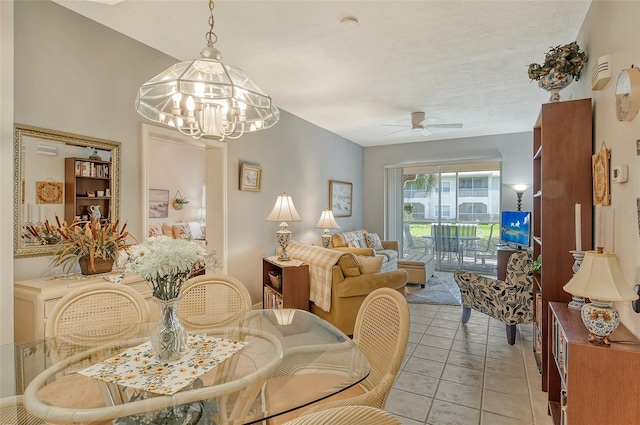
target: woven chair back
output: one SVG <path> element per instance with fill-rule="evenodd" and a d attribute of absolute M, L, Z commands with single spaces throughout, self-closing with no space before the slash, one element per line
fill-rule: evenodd
<path fill-rule="evenodd" d="M 187 328 L 194 329 L 218 325 L 233 319 L 234 313 L 251 310 L 252 306 L 249 292 L 240 281 L 230 276 L 220 275 L 204 275 L 189 279 L 185 284 L 182 290 L 182 297 L 179 304 L 178 315 Z"/>
<path fill-rule="evenodd" d="M 301 416 L 293 420 L 287 422 L 282 425 L 324 425 L 328 424 L 335 425 L 401 425 L 400 421 L 390 413 L 380 409 L 368 406 L 344 406 L 321 411 Z"/>
<path fill-rule="evenodd" d="M 408 305 L 404 296 L 397 291 L 389 288 L 380 288 L 367 295 L 357 315 L 353 340 L 365 354 L 370 364 L 371 372 L 362 385 L 369 390 L 373 389 L 384 381 L 388 388 L 381 392 L 381 399 L 374 407 L 384 407 L 393 380 L 388 376 L 396 377 L 404 356 L 408 339 L 410 318 Z"/>

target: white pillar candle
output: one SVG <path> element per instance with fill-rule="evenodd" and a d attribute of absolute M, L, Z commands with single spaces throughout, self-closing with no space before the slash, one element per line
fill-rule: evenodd
<path fill-rule="evenodd" d="M 581 238 L 581 204 L 575 204 L 575 229 L 576 247 L 576 251 L 582 251 Z"/>
<path fill-rule="evenodd" d="M 601 234 L 602 225 L 601 220 L 601 210 L 602 206 L 600 205 L 596 205 L 595 208 L 595 227 L 594 250 L 597 250 L 598 246 L 604 246 L 602 245 Z"/>

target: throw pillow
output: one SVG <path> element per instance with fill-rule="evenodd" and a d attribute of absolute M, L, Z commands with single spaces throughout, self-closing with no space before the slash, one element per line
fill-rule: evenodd
<path fill-rule="evenodd" d="M 345 277 L 355 277 L 360 275 L 361 273 L 355 257 L 352 253 L 346 253 L 340 257 L 337 264 L 341 268 L 342 272 Z"/>
<path fill-rule="evenodd" d="M 357 256 L 358 265 L 361 274 L 366 274 L 379 273 L 381 270 L 384 257 L 382 256 Z"/>
<path fill-rule="evenodd" d="M 169 238 L 174 238 L 174 234 L 172 225 L 167 223 L 162 223 L 162 233 L 166 236 L 171 237 Z"/>
<path fill-rule="evenodd" d="M 368 233 L 364 236 L 366 237 L 367 246 L 375 250 L 382 250 L 384 249 L 381 242 L 380 237 L 375 233 Z"/>
<path fill-rule="evenodd" d="M 178 223 L 172 225 L 174 235 L 175 239 L 190 239 L 192 238 L 191 233 L 191 231 L 188 223 Z"/>
<path fill-rule="evenodd" d="M 154 224 L 150 224 L 149 229 L 148 236 L 150 237 L 163 236 L 162 223 L 156 223 Z"/>
<path fill-rule="evenodd" d="M 359 248 L 361 247 L 359 243 L 359 241 L 355 240 L 353 241 L 349 241 L 347 245 L 348 247 L 353 248 Z"/>

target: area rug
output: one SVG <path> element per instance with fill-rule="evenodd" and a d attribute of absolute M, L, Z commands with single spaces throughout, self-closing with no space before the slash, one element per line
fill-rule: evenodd
<path fill-rule="evenodd" d="M 422 288 L 418 285 L 406 285 L 405 290 L 405 295 L 408 303 L 423 304 L 454 305 L 461 305 L 461 298 L 459 289 L 454 279 L 452 272 L 436 272 L 426 283 L 425 288 Z"/>

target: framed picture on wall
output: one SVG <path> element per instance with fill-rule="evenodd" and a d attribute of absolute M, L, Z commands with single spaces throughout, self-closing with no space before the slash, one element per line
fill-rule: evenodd
<path fill-rule="evenodd" d="M 168 218 L 169 194 L 169 190 L 149 189 L 149 218 Z"/>
<path fill-rule="evenodd" d="M 332 210 L 334 217 L 348 217 L 352 215 L 352 183 L 332 180 L 329 181 L 329 209 Z"/>
<path fill-rule="evenodd" d="M 242 163 L 240 165 L 239 190 L 246 191 L 261 191 L 261 178 L 262 168 L 258 166 Z"/>

